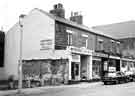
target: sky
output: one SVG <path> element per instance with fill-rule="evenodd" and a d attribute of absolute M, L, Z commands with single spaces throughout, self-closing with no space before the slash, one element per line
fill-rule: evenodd
<path fill-rule="evenodd" d="M 77 11 L 82 13 L 83 17 L 83 24 L 89 27 L 100 25 L 110 24 L 115 23 L 122 22 L 130 20 L 135 20 L 135 0 L 0 0 L 0 10 L 1 14 L 0 19 L 0 29 L 4 30 L 2 31 L 7 31 L 18 21 L 20 13 L 21 14 L 25 14 L 27 15 L 32 9 L 37 8 L 43 9 L 45 11 L 49 12 L 50 9 L 53 9 L 53 5 L 58 3 L 62 3 L 64 7 L 66 14 L 66 18 L 69 18 L 71 14 L 71 11 L 75 12 Z"/>

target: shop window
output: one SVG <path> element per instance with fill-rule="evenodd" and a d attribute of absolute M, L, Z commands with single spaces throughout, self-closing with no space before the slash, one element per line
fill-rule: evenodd
<path fill-rule="evenodd" d="M 101 61 L 99 61 L 93 60 L 92 71 L 92 77 L 96 79 L 99 78 L 100 78 L 101 68 Z"/>
<path fill-rule="evenodd" d="M 109 62 L 109 67 L 116 67 L 116 61 L 111 59 Z"/>
<path fill-rule="evenodd" d="M 133 65 L 135 69 L 135 61 L 133 64 Z"/>
<path fill-rule="evenodd" d="M 126 61 L 122 61 L 122 65 L 121 65 L 123 68 L 127 66 L 127 62 Z"/>
<path fill-rule="evenodd" d="M 108 70 L 108 61 L 104 61 L 104 65 L 103 63 L 104 67 L 103 65 L 104 71 L 106 71 Z"/>

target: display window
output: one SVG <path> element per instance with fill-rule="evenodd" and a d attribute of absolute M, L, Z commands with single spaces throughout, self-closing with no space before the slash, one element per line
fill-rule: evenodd
<path fill-rule="evenodd" d="M 93 79 L 100 79 L 101 71 L 101 61 L 97 60 L 93 60 L 92 71 L 92 75 Z"/>
<path fill-rule="evenodd" d="M 121 65 L 124 69 L 127 65 L 127 61 L 122 61 L 122 65 Z"/>

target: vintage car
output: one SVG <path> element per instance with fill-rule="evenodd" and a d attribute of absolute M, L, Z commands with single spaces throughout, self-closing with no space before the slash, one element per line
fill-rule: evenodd
<path fill-rule="evenodd" d="M 135 81 L 135 72 L 131 71 L 126 71 L 124 72 L 126 76 L 128 76 L 129 81 Z"/>
<path fill-rule="evenodd" d="M 126 71 L 124 72 L 127 77 L 127 78 L 129 82 L 132 81 L 133 81 L 134 77 L 134 75 L 132 71 Z"/>
<path fill-rule="evenodd" d="M 123 72 L 117 71 L 115 72 L 110 72 L 106 73 L 102 80 L 106 86 L 106 84 L 116 84 L 128 82 L 129 78 L 129 77 L 124 74 Z"/>

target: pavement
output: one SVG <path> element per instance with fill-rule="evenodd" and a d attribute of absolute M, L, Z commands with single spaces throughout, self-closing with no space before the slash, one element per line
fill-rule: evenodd
<path fill-rule="evenodd" d="M 104 84 L 101 82 L 94 82 L 90 83 L 84 82 L 82 83 L 70 85 L 66 85 L 52 86 L 46 86 L 42 87 L 28 88 L 22 89 L 21 92 L 23 94 L 28 94 L 26 95 L 31 94 L 35 94 L 42 93 L 46 90 L 44 89 L 48 89 L 55 88 L 53 89 L 64 88 L 71 88 L 69 87 L 73 88 L 77 88 L 75 87 L 80 88 L 84 88 L 96 86 Z M 18 90 L 5 90 L 3 91 L 4 90 L 0 91 L 0 96 L 12 96 L 10 95 L 15 96 L 19 96 L 19 95 L 17 95 L 18 94 Z M 25 95 L 21 95 L 20 96 L 23 96 Z"/>

